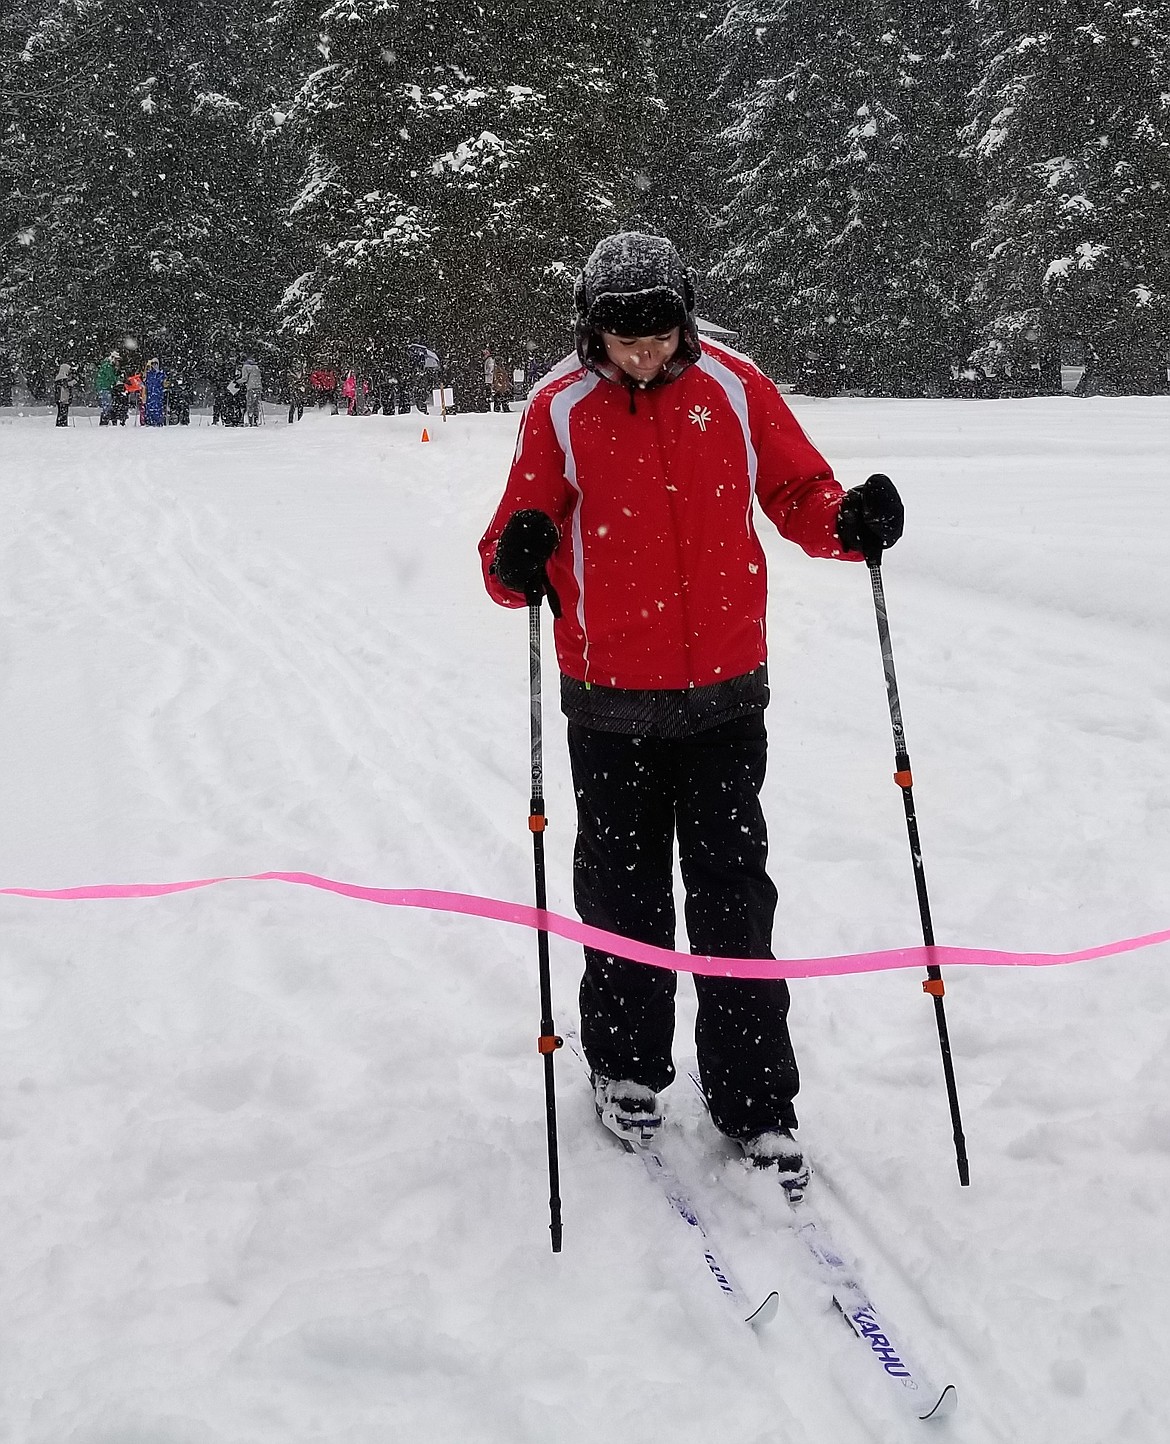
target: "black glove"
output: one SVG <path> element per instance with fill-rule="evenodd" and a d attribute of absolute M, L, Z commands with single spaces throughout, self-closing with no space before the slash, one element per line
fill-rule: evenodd
<path fill-rule="evenodd" d="M 847 491 L 840 504 L 836 522 L 837 537 L 846 551 L 861 551 L 868 562 L 879 560 L 883 550 L 894 545 L 903 534 L 904 520 L 904 505 L 892 481 L 884 474 L 873 474 L 862 484 Z"/>
<path fill-rule="evenodd" d="M 561 617 L 559 598 L 548 580 L 545 567 L 560 541 L 558 530 L 549 516 L 538 509 L 526 509 L 514 513 L 506 523 L 497 545 L 491 569 L 503 586 L 510 590 L 523 594 L 530 605 L 538 605 L 546 594 L 554 617 Z"/>

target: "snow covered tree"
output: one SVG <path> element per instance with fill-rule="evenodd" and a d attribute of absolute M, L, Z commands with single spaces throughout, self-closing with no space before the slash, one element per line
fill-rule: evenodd
<path fill-rule="evenodd" d="M 514 346 L 525 336 L 540 345 L 563 341 L 571 273 L 594 239 L 628 215 L 635 165 L 624 153 L 631 135 L 640 144 L 645 92 L 630 73 L 638 58 L 624 31 L 608 22 L 600 5 L 561 14 L 514 0 L 451 0 L 442 7 L 416 0 L 277 0 L 275 13 L 289 33 L 306 38 L 314 62 L 283 119 L 307 158 L 291 215 L 309 264 L 288 289 L 281 307 L 285 328 L 331 341 L 353 352 L 425 338 L 437 349 L 478 356 L 483 345 Z"/>
<path fill-rule="evenodd" d="M 712 179 L 716 139 L 724 121 L 716 121 L 716 103 L 713 97 L 719 74 L 718 59 L 705 41 L 711 23 L 704 0 L 659 0 L 646 16 L 640 38 L 650 90 L 650 103 L 644 120 L 648 128 L 642 147 L 643 157 L 636 177 L 636 228 L 668 236 L 688 262 L 699 269 L 700 279 L 719 254 L 717 207 Z"/>
<path fill-rule="evenodd" d="M 968 137 L 988 190 L 988 207 L 976 246 L 981 269 L 972 299 L 980 330 L 979 359 L 994 368 L 1041 371 L 1047 389 L 1059 389 L 1062 345 L 1078 337 L 1088 363 L 1083 386 L 1087 390 L 1146 391 L 1165 389 L 1170 303 L 1170 9 L 1169 0 L 975 0 L 985 60 L 983 76 L 974 90 Z"/>
<path fill-rule="evenodd" d="M 266 46 L 264 30 L 229 0 L 186 0 L 182 6 L 146 6 L 134 0 L 45 0 L 39 21 L 24 39 L 17 64 L 24 88 L 12 111 L 20 142 L 6 147 L 10 180 L 7 209 L 22 243 L 2 298 L 7 321 L 30 368 L 39 356 L 93 359 L 126 333 L 183 366 L 192 364 L 218 332 L 255 336 L 267 327 L 273 298 L 274 190 L 253 120 L 263 103 Z"/>
<path fill-rule="evenodd" d="M 966 0 L 887 0 L 857 5 L 835 0 L 735 0 L 711 41 L 726 57 L 719 91 L 734 115 L 724 134 L 724 258 L 716 273 L 736 301 L 736 315 L 749 342 L 769 364 L 814 390 L 831 391 L 845 387 L 917 395 L 943 386 L 965 352 L 963 302 L 969 283 L 967 243 L 974 216 L 974 178 L 957 153 L 960 104 L 973 79 Z"/>
<path fill-rule="evenodd" d="M 48 353 L 26 358 L 22 328 L 14 323 L 10 299 L 28 268 L 27 250 L 34 238 L 25 193 L 31 169 L 29 159 L 35 141 L 30 132 L 29 118 L 51 97 L 23 63 L 24 42 L 40 21 L 44 7 L 38 0 L 0 0 L 0 389 L 10 405 L 14 372 L 24 367 L 31 392 L 38 399 L 47 389 Z"/>
<path fill-rule="evenodd" d="M 959 135 L 965 98 L 975 78 L 974 34 L 967 0 L 884 0 L 871 72 L 874 100 L 863 103 L 851 133 L 853 217 L 839 260 L 845 274 L 866 278 L 857 313 L 858 357 L 855 370 L 869 390 L 904 395 L 927 394 L 948 385 L 953 367 L 967 358 L 971 341 L 967 302 L 973 271 L 971 244 L 978 220 L 980 192 L 974 167 L 961 150 Z"/>
<path fill-rule="evenodd" d="M 732 117 L 720 138 L 726 148 L 717 183 L 723 198 L 721 220 L 723 255 L 709 279 L 724 290 L 745 342 L 765 365 L 787 376 L 799 375 L 823 344 L 815 317 L 811 327 L 797 319 L 802 278 L 811 278 L 821 217 L 802 216 L 795 188 L 801 180 L 804 156 L 824 150 L 833 135 L 834 117 L 827 115 L 822 95 L 808 96 L 803 70 L 830 42 L 827 34 L 803 39 L 790 22 L 799 20 L 786 0 L 733 0 L 708 42 L 721 69 L 714 100 Z M 850 72 L 847 43 L 836 57 L 835 75 Z M 846 121 L 838 114 L 835 128 L 844 129 Z M 823 81 L 818 73 L 811 81 L 819 90 Z"/>
<path fill-rule="evenodd" d="M 323 8 L 312 0 L 278 0 L 273 12 L 294 51 L 305 47 L 305 55 L 292 63 L 299 85 L 289 107 L 277 116 L 277 123 L 290 134 L 305 166 L 290 211 L 292 231 L 309 266 L 289 285 L 279 306 L 283 329 L 298 335 L 324 334 L 357 342 L 404 321 L 414 330 L 418 323 L 415 313 L 428 273 L 429 234 L 426 220 L 410 193 L 418 176 L 411 154 L 409 126 L 422 99 L 424 85 L 405 79 L 413 55 L 403 52 L 433 42 L 433 23 L 418 37 L 406 4 L 393 0 L 347 0 Z"/>

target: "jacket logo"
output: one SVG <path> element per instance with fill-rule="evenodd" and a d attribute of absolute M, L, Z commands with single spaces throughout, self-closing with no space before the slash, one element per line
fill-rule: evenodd
<path fill-rule="evenodd" d="M 695 405 L 688 414 L 690 421 L 694 424 L 698 425 L 701 431 L 705 432 L 707 426 L 711 419 L 711 413 L 708 407 Z"/>

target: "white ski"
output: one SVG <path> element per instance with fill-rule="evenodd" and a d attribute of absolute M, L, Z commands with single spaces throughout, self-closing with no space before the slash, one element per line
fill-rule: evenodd
<path fill-rule="evenodd" d="M 898 1389 L 900 1398 L 919 1420 L 936 1420 L 952 1415 L 957 1405 L 957 1391 L 951 1383 L 939 1388 L 908 1362 L 905 1352 L 895 1343 L 893 1334 L 854 1273 L 846 1263 L 808 1202 L 806 1193 L 800 1201 L 786 1200 L 793 1217 L 793 1231 L 811 1255 L 823 1280 L 830 1290 L 834 1304 L 859 1340 L 866 1345 L 872 1358 L 882 1367 L 885 1375 Z M 693 1072 L 689 1075 L 705 1107 L 707 1102 L 700 1078 Z"/>
<path fill-rule="evenodd" d="M 794 1216 L 794 1230 L 816 1262 L 819 1272 L 831 1290 L 834 1304 L 890 1380 L 898 1387 L 902 1400 L 920 1420 L 940 1419 L 953 1413 L 957 1405 L 957 1390 L 949 1383 L 940 1390 L 927 1381 L 921 1372 L 907 1362 L 904 1351 L 895 1343 L 890 1329 L 805 1202 L 789 1204 Z"/>
<path fill-rule="evenodd" d="M 753 1309 L 746 1295 L 735 1281 L 727 1264 L 718 1257 L 707 1229 L 678 1178 L 651 1146 L 634 1144 L 630 1140 L 616 1139 L 626 1151 L 640 1157 L 647 1172 L 660 1188 L 677 1215 L 698 1234 L 705 1262 L 716 1283 L 741 1318 L 755 1329 L 763 1328 L 776 1317 L 780 1297 L 776 1291 L 769 1293 L 759 1305 Z"/>
<path fill-rule="evenodd" d="M 770 1292 L 758 1306 L 753 1307 L 726 1264 L 717 1252 L 709 1232 L 680 1180 L 651 1145 L 640 1145 L 613 1135 L 626 1152 L 640 1157 L 647 1173 L 661 1191 L 677 1215 L 696 1233 L 707 1268 L 724 1296 L 742 1320 L 756 1330 L 762 1329 L 775 1318 L 779 1304 L 779 1295 L 774 1291 Z M 566 1031 L 563 1037 L 589 1074 L 589 1069 L 576 1032 Z"/>

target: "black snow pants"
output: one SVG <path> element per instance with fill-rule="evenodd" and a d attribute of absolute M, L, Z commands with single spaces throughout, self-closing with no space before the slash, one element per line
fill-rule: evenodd
<path fill-rule="evenodd" d="M 569 749 L 579 815 L 574 874 L 576 906 L 583 921 L 662 947 L 674 947 L 675 919 L 673 864 L 675 838 L 686 896 L 685 919 L 691 951 L 715 956 L 769 958 L 777 893 L 766 872 L 766 826 L 759 800 L 766 764 L 766 735 L 762 709 L 680 740 L 613 734 L 569 723 Z M 696 978 L 698 1064 L 716 1126 L 729 1137 L 746 1138 L 777 1126 L 796 1127 L 793 1100 L 800 1083 L 787 1025 L 789 994 L 786 982 Z M 580 996 L 584 1050 L 593 1070 L 612 1078 L 632 1080 L 660 1091 L 674 1079 L 672 1052 L 676 974 L 588 949 Z"/>

